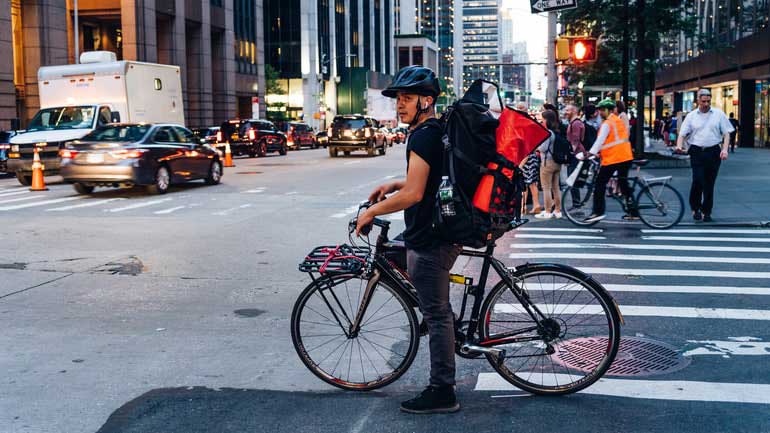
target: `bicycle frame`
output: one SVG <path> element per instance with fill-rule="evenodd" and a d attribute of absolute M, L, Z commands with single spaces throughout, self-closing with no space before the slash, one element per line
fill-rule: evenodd
<path fill-rule="evenodd" d="M 641 166 L 636 166 L 636 176 L 632 177 L 626 177 L 612 176 L 610 180 L 616 180 L 620 181 L 625 180 L 626 182 L 631 181 L 630 187 L 632 191 L 632 204 L 637 210 L 650 209 L 656 208 L 656 206 L 647 206 L 639 207 L 637 200 L 637 191 L 649 186 L 654 183 L 668 184 L 671 180 L 673 176 L 668 176 L 653 178 L 644 178 L 640 176 Z M 599 172 L 599 162 L 591 159 L 590 163 L 595 164 L 595 168 L 594 173 L 590 181 L 586 184 L 590 186 L 590 190 L 594 191 Z M 619 203 L 624 212 L 630 211 L 626 203 L 622 198 L 623 196 L 617 196 L 613 193 L 610 197 Z M 653 197 L 653 202 L 657 202 L 657 198 Z"/>

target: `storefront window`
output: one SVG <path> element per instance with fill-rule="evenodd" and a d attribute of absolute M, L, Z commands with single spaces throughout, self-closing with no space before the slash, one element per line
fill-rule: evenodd
<path fill-rule="evenodd" d="M 770 80 L 762 80 L 756 82 L 755 111 L 754 128 L 755 126 L 755 146 L 770 147 Z"/>

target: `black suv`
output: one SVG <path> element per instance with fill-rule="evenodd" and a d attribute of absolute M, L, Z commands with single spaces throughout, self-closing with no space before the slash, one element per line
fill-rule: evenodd
<path fill-rule="evenodd" d="M 223 143 L 229 140 L 232 154 L 235 155 L 242 155 L 247 154 L 251 157 L 259 156 L 261 157 L 270 152 L 278 152 L 282 155 L 286 155 L 288 150 L 286 135 L 278 130 L 272 122 L 264 120 L 248 119 L 236 119 L 222 123 L 220 130 L 221 134 L 218 134 L 218 142 Z"/>
<path fill-rule="evenodd" d="M 384 142 L 378 147 L 375 133 L 379 126 L 378 122 L 374 119 L 370 117 L 361 115 L 339 115 L 334 118 L 332 124 L 327 131 L 329 154 L 332 157 L 336 157 L 341 150 L 345 155 L 349 155 L 351 151 L 361 150 L 366 151 L 369 156 L 374 156 L 376 152 L 380 155 L 385 155 L 386 151 L 386 146 Z"/>

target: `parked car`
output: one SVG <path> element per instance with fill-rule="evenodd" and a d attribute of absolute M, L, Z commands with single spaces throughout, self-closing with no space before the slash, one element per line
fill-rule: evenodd
<path fill-rule="evenodd" d="M 144 124 L 124 123 L 101 126 L 85 136 L 68 144 L 59 152 L 62 160 L 61 174 L 65 182 L 72 183 L 78 194 L 91 194 L 95 187 L 131 187 L 137 185 L 147 186 L 148 191 L 155 194 L 166 194 L 170 184 L 202 179 L 209 185 L 219 184 L 223 171 L 219 153 L 209 145 L 200 143 L 191 131 L 179 125 L 171 124 Z"/>
<path fill-rule="evenodd" d="M 317 143 L 319 146 L 323 146 L 325 149 L 328 145 L 328 138 L 327 131 L 323 130 L 316 133 L 316 139 Z"/>
<path fill-rule="evenodd" d="M 381 145 L 387 145 L 392 146 L 393 144 L 388 137 L 389 131 L 385 128 L 380 128 L 375 131 L 375 139 L 378 146 Z"/>
<path fill-rule="evenodd" d="M 377 153 L 384 156 L 386 152 L 386 144 L 377 144 L 375 133 L 379 126 L 376 120 L 370 117 L 361 115 L 339 115 L 334 117 L 332 124 L 327 131 L 329 155 L 335 158 L 340 150 L 347 156 L 353 151 L 361 150 L 366 151 L 369 156 L 373 156 Z"/>
<path fill-rule="evenodd" d="M 18 133 L 15 131 L 0 131 L 0 173 L 7 173 L 7 163 L 11 149 L 10 139 Z"/>
<path fill-rule="evenodd" d="M 306 123 L 298 122 L 289 122 L 287 126 L 287 139 L 288 147 L 292 149 L 299 149 L 304 146 L 314 149 L 318 146 L 314 132 L 311 126 Z"/>
<path fill-rule="evenodd" d="M 193 134 L 200 140 L 205 140 L 206 143 L 215 146 L 217 142 L 218 133 L 221 127 L 209 127 L 207 128 L 196 128 L 192 129 Z"/>
<path fill-rule="evenodd" d="M 264 120 L 246 119 L 235 119 L 223 123 L 220 128 L 220 133 L 218 137 L 218 143 L 230 142 L 231 152 L 235 155 L 248 155 L 252 157 L 258 156 L 262 157 L 271 152 L 277 152 L 281 155 L 286 155 L 288 150 L 286 135 L 280 131 L 276 127 L 272 122 Z"/>

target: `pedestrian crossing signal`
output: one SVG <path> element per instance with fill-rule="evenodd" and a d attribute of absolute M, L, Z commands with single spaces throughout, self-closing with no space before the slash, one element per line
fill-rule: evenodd
<path fill-rule="evenodd" d="M 572 47 L 572 59 L 576 62 L 594 62 L 597 58 L 597 41 L 593 38 L 577 38 L 573 40 Z"/>

